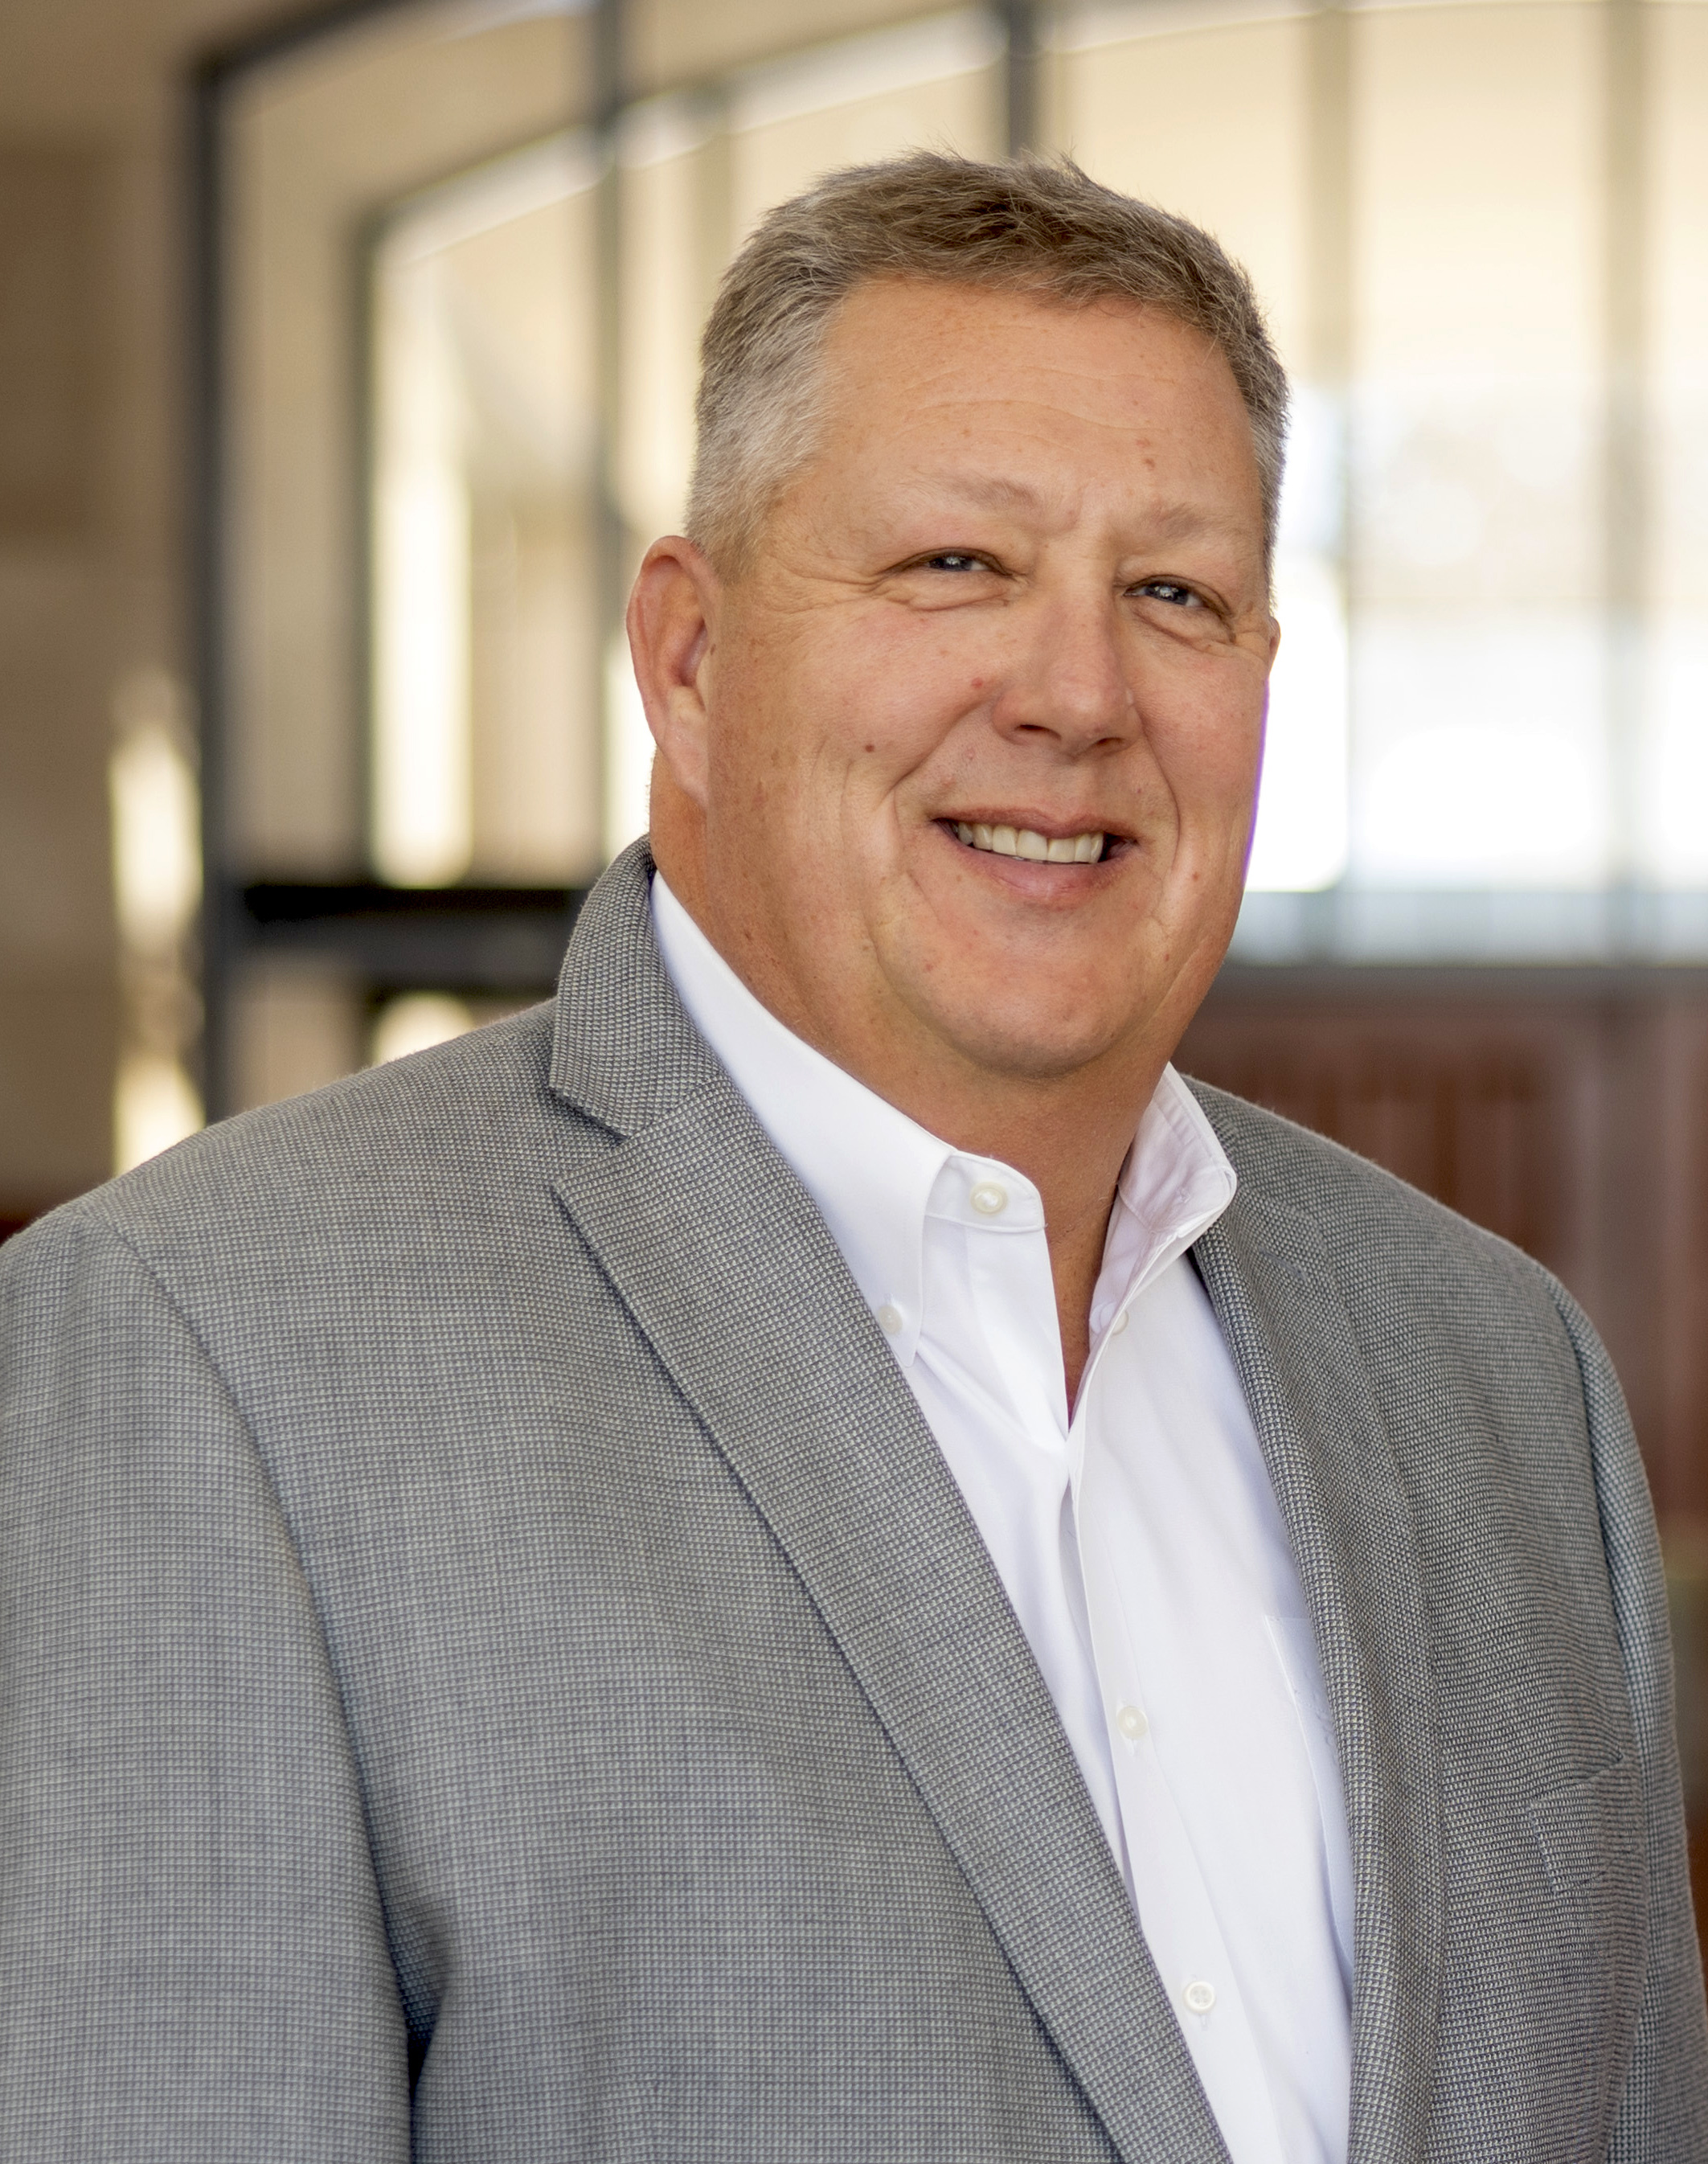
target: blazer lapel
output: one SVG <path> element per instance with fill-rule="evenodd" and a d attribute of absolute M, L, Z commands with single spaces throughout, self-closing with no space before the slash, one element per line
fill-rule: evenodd
<path fill-rule="evenodd" d="M 646 859 L 631 852 L 587 905 L 565 970 L 554 1086 L 602 1127 L 556 1182 L 560 1201 L 787 1557 L 905 1764 L 1044 2025 L 1123 2157 L 1151 2164 L 1227 2164 L 1224 2149 L 1048 1692 L 961 1497 L 817 1211 L 684 1016 L 660 965 L 647 917 Z"/>
<path fill-rule="evenodd" d="M 1437 1726 L 1418 1555 L 1407 1502 L 1357 1343 L 1315 1220 L 1264 1197 L 1262 1167 L 1240 1162 L 1239 1140 L 1207 1095 L 1204 1107 L 1234 1157 L 1241 1183 L 1234 1204 L 1193 1252 L 1244 1388 L 1309 1602 L 1337 1731 L 1353 1863 L 1355 1895 L 1350 2164 L 1402 2164 L 1423 2154 L 1434 2067 L 1443 1915 Z"/>

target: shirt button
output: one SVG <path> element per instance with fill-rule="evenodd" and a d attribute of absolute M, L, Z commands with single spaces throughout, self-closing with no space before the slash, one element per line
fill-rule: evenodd
<path fill-rule="evenodd" d="M 1182 1997 L 1189 2009 L 1200 2015 L 1206 2015 L 1215 2007 L 1217 1993 L 1214 1985 L 1204 1979 L 1196 1979 L 1185 1985 Z"/>
<path fill-rule="evenodd" d="M 900 1333 L 903 1327 L 903 1317 L 900 1310 L 894 1304 L 886 1303 L 875 1309 L 875 1319 L 886 1334 L 892 1337 Z"/>
<path fill-rule="evenodd" d="M 1127 1329 L 1130 1311 L 1123 1307 L 1112 1325 L 1111 1334 L 1118 1334 Z"/>
<path fill-rule="evenodd" d="M 975 1184 L 970 1190 L 970 1200 L 974 1209 L 984 1216 L 993 1216 L 1000 1214 L 1006 1209 L 1008 1199 L 1006 1190 L 996 1182 L 985 1180 Z"/>
<path fill-rule="evenodd" d="M 1143 1738 L 1148 1731 L 1148 1721 L 1143 1711 L 1135 1704 L 1127 1704 L 1120 1707 L 1116 1715 L 1117 1727 L 1124 1736 L 1133 1741 Z"/>

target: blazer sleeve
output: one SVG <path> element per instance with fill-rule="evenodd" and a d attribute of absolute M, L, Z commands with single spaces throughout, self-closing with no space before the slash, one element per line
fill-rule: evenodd
<path fill-rule="evenodd" d="M 408 2054 L 351 1752 L 311 1594 L 245 1421 L 188 1322 L 129 1244 L 96 1211 L 74 1205 L 0 1252 L 0 2154 L 41 2164 L 237 2164 L 237 2160 L 404 2161 L 409 2154 Z"/>
<path fill-rule="evenodd" d="M 1650 1908 L 1648 1973 L 1632 2055 L 1609 2147 L 1609 2164 L 1696 2164 L 1708 2156 L 1708 2020 L 1690 1880 L 1674 1717 L 1673 1662 L 1660 1549 L 1649 1493 L 1622 1391 L 1594 1328 L 1568 1295 L 1556 1293 L 1582 1375 L 1604 1547 L 1637 1741 L 1647 1808 Z"/>

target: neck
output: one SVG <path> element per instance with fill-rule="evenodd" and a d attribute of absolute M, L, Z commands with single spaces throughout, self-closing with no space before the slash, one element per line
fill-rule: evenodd
<path fill-rule="evenodd" d="M 1042 1200 L 1054 1283 L 1069 1405 L 1074 1405 L 1090 1350 L 1090 1314 L 1118 1179 L 1140 1119 L 1159 1080 L 1165 1061 L 1161 1056 L 1126 1067 L 1118 1076 L 1101 1071 L 1043 1079 L 980 1077 L 983 1086 L 970 1085 L 964 1077 L 933 1074 L 890 1056 L 880 1063 L 865 1063 L 848 1048 L 821 1042 L 815 1046 L 911 1118 L 960 1151 L 1005 1163 L 1032 1181 Z"/>

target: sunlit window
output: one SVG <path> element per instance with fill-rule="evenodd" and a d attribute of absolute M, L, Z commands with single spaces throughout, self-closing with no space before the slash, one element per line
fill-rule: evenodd
<path fill-rule="evenodd" d="M 1359 23 L 1353 82 L 1352 248 L 1354 659 L 1353 867 L 1369 884 L 1590 887 L 1633 869 L 1610 765 L 1612 726 L 1602 555 L 1606 365 L 1601 280 L 1603 32 L 1600 9 L 1543 5 L 1393 11 Z"/>
<path fill-rule="evenodd" d="M 1640 328 L 1648 346 L 1648 439 L 1640 480 L 1647 512 L 1648 544 L 1634 571 L 1647 586 L 1643 757 L 1634 789 L 1643 856 L 1654 877 L 1673 886 L 1708 888 L 1708 8 L 1699 6 L 1648 7 L 1643 12 L 1649 48 L 1648 113 L 1637 185 L 1649 216 L 1642 248 L 1648 282 Z"/>
<path fill-rule="evenodd" d="M 1708 555 L 1701 452 L 1708 387 L 1708 40 L 1701 8 L 1490 3 L 1332 10 L 1115 4 L 1064 11 L 1057 21 L 1053 129 L 1093 172 L 1210 225 L 1253 270 L 1299 393 L 1276 588 L 1283 633 L 1251 880 L 1254 890 L 1336 890 L 1332 916 L 1249 911 L 1247 932 L 1308 926 L 1322 951 L 1600 953 L 1679 936 L 1659 890 L 1708 880 L 1699 802 L 1708 773 Z"/>
<path fill-rule="evenodd" d="M 182 1139 L 202 1125 L 202 1106 L 189 1068 L 201 1022 L 188 951 L 201 896 L 199 802 L 191 727 L 183 687 L 164 672 L 145 668 L 124 677 L 113 698 L 113 746 L 108 769 L 113 887 L 124 1028 L 114 1095 L 114 1169 L 124 1171 Z"/>
<path fill-rule="evenodd" d="M 592 217 L 593 157 L 583 137 L 549 141 L 437 189 L 389 217 L 374 253 L 372 281 L 372 855 L 381 876 L 402 885 L 445 885 L 469 875 L 526 885 L 586 877 L 600 856 L 592 523 L 597 433 Z"/>

